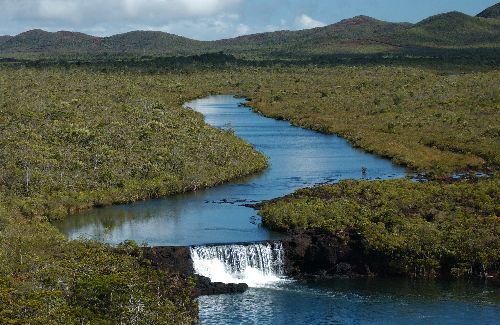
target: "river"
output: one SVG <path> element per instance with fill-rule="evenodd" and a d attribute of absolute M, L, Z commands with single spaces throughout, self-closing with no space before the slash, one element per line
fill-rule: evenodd
<path fill-rule="evenodd" d="M 280 234 L 272 233 L 261 227 L 254 209 L 242 205 L 280 197 L 300 188 L 327 182 L 335 182 L 342 179 L 355 178 L 383 179 L 405 177 L 406 170 L 387 160 L 354 148 L 344 139 L 330 135 L 326 135 L 292 126 L 287 121 L 279 121 L 261 116 L 245 107 L 238 107 L 244 100 L 228 96 L 213 96 L 188 103 L 185 105 L 203 114 L 207 123 L 216 127 L 231 128 L 236 135 L 244 139 L 269 158 L 270 168 L 260 174 L 208 189 L 161 199 L 95 209 L 71 216 L 56 224 L 61 231 L 73 239 L 83 236 L 97 239 L 114 244 L 130 239 L 150 245 L 182 246 L 218 243 L 251 242 L 279 238 Z M 362 167 L 366 167 L 366 174 L 362 172 Z"/>
<path fill-rule="evenodd" d="M 254 242 L 282 238 L 280 234 L 271 232 L 262 227 L 255 211 L 245 205 L 286 195 L 299 188 L 325 183 L 333 183 L 343 179 L 386 179 L 406 177 L 407 171 L 387 160 L 354 148 L 342 138 L 295 127 L 287 122 L 266 118 L 240 105 L 245 101 L 231 96 L 212 96 L 190 102 L 185 105 L 203 114 L 207 123 L 213 126 L 232 130 L 269 158 L 270 168 L 257 175 L 243 178 L 217 187 L 167 198 L 90 210 L 70 217 L 55 225 L 70 238 L 88 237 L 114 244 L 130 239 L 150 245 L 195 246 L 207 254 L 195 260 L 199 273 L 231 282 L 251 282 L 251 289 L 243 294 L 199 297 L 202 324 L 228 324 L 243 323 L 276 324 L 443 323 L 495 323 L 500 316 L 498 287 L 481 283 L 460 283 L 418 282 L 407 280 L 339 280 L 332 283 L 308 285 L 291 282 L 272 267 L 261 267 L 275 252 L 267 252 L 265 247 L 258 246 L 251 251 L 234 243 Z M 223 244 L 218 248 L 204 249 L 206 244 Z"/>

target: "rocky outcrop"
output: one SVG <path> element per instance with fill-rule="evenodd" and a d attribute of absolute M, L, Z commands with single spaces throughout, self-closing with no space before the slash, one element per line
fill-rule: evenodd
<path fill-rule="evenodd" d="M 288 276 L 298 279 L 308 280 L 350 277 L 373 276 L 369 266 L 363 260 L 359 244 L 354 233 L 348 243 L 325 231 L 317 230 L 307 230 L 305 231 L 291 233 L 288 238 L 282 241 L 285 252 L 285 269 Z"/>
<path fill-rule="evenodd" d="M 451 266 L 457 262 L 442 260 L 439 272 L 412 272 L 391 260 L 388 256 L 374 252 L 367 252 L 361 242 L 360 236 L 355 233 L 350 233 L 345 241 L 327 231 L 319 230 L 306 230 L 290 233 L 288 237 L 282 241 L 285 257 L 285 271 L 288 276 L 295 279 L 308 281 L 325 280 L 340 278 L 373 277 L 377 276 L 388 277 L 435 278 L 448 279 L 453 278 Z M 480 279 L 497 279 L 499 275 L 497 272 L 484 273 L 479 266 L 466 277 Z"/>
<path fill-rule="evenodd" d="M 243 293 L 248 289 L 248 285 L 243 283 L 239 284 L 227 284 L 219 282 L 212 282 L 209 278 L 201 276 L 195 274 L 192 261 L 189 247 L 180 247 L 161 246 L 157 247 L 142 247 L 142 260 L 146 263 L 157 269 L 178 273 L 187 279 L 190 277 L 195 279 L 196 285 L 194 291 L 195 296 L 239 293 Z"/>
<path fill-rule="evenodd" d="M 412 274 L 391 261 L 388 257 L 374 252 L 367 253 L 362 244 L 360 236 L 355 233 L 350 233 L 343 239 L 329 232 L 319 229 L 314 230 L 306 230 L 289 233 L 286 239 L 280 241 L 283 246 L 285 275 L 296 280 L 311 281 L 329 280 L 339 278 L 352 278 L 382 276 L 411 277 L 433 277 L 450 278 L 450 268 L 443 264 L 439 274 Z M 249 287 L 245 284 L 226 284 L 218 282 L 212 282 L 209 278 L 201 276 L 195 274 L 189 247 L 157 247 L 142 249 L 142 260 L 156 268 L 181 274 L 185 279 L 192 278 L 196 281 L 195 296 L 224 294 L 245 292 Z M 499 274 L 472 274 L 479 278 L 496 278 Z"/>
<path fill-rule="evenodd" d="M 176 272 L 185 275 L 190 276 L 194 275 L 194 270 L 189 247 L 182 247 L 160 246 L 158 247 L 142 247 L 143 259 L 148 260 L 154 268 L 156 268 Z"/>

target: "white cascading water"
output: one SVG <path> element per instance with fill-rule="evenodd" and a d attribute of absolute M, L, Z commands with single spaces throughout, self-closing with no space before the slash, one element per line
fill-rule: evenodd
<path fill-rule="evenodd" d="M 245 245 L 196 246 L 191 248 L 191 256 L 195 272 L 200 275 L 210 278 L 213 282 L 232 283 L 245 283 L 250 287 L 266 287 L 285 281 L 283 266 L 283 247 L 281 243 L 261 243 Z"/>

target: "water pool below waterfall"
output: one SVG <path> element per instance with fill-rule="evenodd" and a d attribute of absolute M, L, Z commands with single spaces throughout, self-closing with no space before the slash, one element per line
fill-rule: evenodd
<path fill-rule="evenodd" d="M 293 283 L 277 283 L 273 286 L 253 288 L 242 294 L 211 296 L 203 296 L 199 298 L 201 324 L 208 324 L 417 324 L 497 324 L 500 317 L 498 294 L 499 287 L 482 283 L 417 281 L 398 279 L 347 279 L 323 283 L 309 284 Z"/>
<path fill-rule="evenodd" d="M 208 277 L 213 281 L 227 283 L 247 283 L 250 287 L 248 291 L 242 294 L 231 294 L 215 296 L 203 296 L 199 298 L 200 310 L 200 318 L 203 324 L 410 324 L 495 324 L 500 316 L 500 297 L 498 284 L 489 284 L 482 282 L 441 282 L 426 280 L 388 279 L 340 279 L 333 281 L 310 284 L 298 283 L 286 278 L 284 274 L 284 258 L 283 246 L 279 243 L 265 243 L 205 246 L 191 247 L 191 254 L 196 273 Z"/>
<path fill-rule="evenodd" d="M 264 244 L 245 245 L 232 243 L 253 242 L 280 238 L 280 234 L 273 233 L 262 228 L 254 210 L 242 205 L 287 195 L 298 188 L 350 178 L 384 179 L 405 177 L 406 171 L 386 160 L 354 148 L 340 138 L 294 127 L 287 122 L 265 118 L 239 105 L 244 101 L 230 96 L 212 96 L 185 104 L 205 116 L 207 123 L 217 127 L 230 127 L 242 138 L 269 157 L 271 167 L 263 173 L 213 188 L 168 198 L 91 210 L 68 218 L 55 225 L 70 238 L 91 237 L 113 244 L 129 239 L 154 245 L 190 246 L 195 268 L 198 273 L 220 282 L 247 282 L 251 288 L 244 294 L 199 297 L 200 317 L 203 324 L 410 324 L 427 323 L 454 324 L 496 324 L 500 318 L 500 291 L 498 286 L 486 283 L 457 282 L 449 283 L 423 281 L 374 279 L 370 280 L 338 280 L 333 282 L 308 285 L 292 282 L 285 278 L 280 268 L 281 259 L 279 246 Z"/>

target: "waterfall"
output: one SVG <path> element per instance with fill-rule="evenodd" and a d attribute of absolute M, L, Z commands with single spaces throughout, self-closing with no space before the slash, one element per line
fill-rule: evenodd
<path fill-rule="evenodd" d="M 191 248 L 191 256 L 195 272 L 200 275 L 210 278 L 213 282 L 234 283 L 245 283 L 252 287 L 262 287 L 269 286 L 284 281 L 283 258 L 283 247 L 281 243 L 261 243 L 245 245 L 196 246 Z"/>

